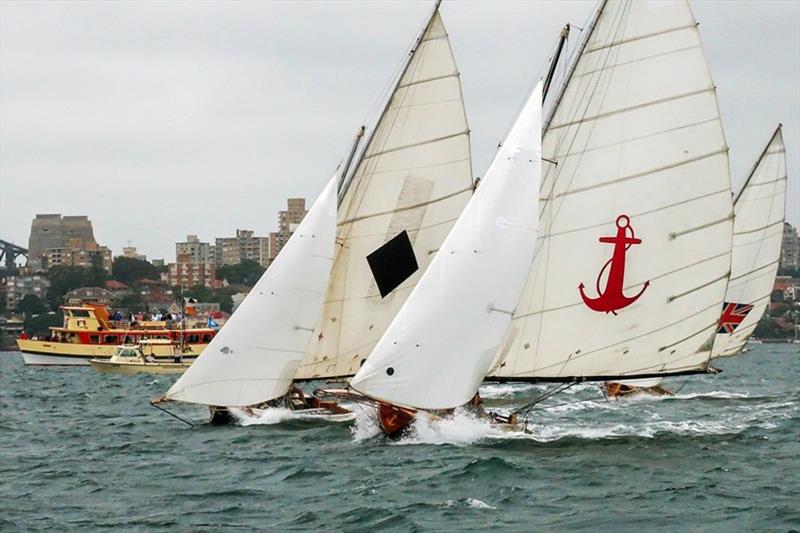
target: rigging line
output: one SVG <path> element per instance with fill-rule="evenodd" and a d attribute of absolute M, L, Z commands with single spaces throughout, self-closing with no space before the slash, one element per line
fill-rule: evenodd
<path fill-rule="evenodd" d="M 583 38 L 582 42 L 576 50 L 575 62 L 571 64 L 569 72 L 549 112 L 548 119 L 544 126 L 544 136 L 548 133 L 550 124 L 554 118 L 559 105 L 570 81 L 571 75 L 577 68 L 582 58 L 582 52 L 596 30 L 600 17 L 605 14 L 606 0 L 603 1 L 590 30 Z M 602 73 L 598 73 L 591 89 L 583 92 L 573 105 L 571 110 L 565 110 L 565 116 L 577 116 L 584 104 L 582 116 L 586 116 L 593 98 L 598 91 L 598 87 L 603 77 Z M 624 34 L 626 24 L 622 24 L 621 20 L 628 21 L 627 12 L 629 3 L 622 9 L 618 10 L 611 22 L 610 34 L 615 35 Z M 563 200 L 554 212 L 551 201 L 546 201 L 542 213 L 549 207 L 547 211 L 549 219 L 547 229 L 548 233 L 563 204 Z M 552 196 L 560 173 L 559 169 L 555 166 L 550 183 L 550 189 L 547 196 Z M 571 128 L 566 128 L 561 135 L 555 143 L 554 152 L 557 153 L 563 145 Z M 611 60 L 612 55 L 616 51 L 615 60 L 619 52 L 619 47 L 610 49 L 603 55 L 602 66 L 605 67 Z M 572 151 L 580 132 L 580 125 L 574 129 L 573 135 L 566 148 L 568 152 Z M 549 277 L 551 254 L 547 253 L 544 282 L 545 291 Z M 540 320 L 537 335 L 537 359 L 541 344 L 543 321 Z M 545 234 L 543 241 L 537 249 L 534 256 L 534 260 L 544 245 L 550 246 L 550 241 Z M 602 104 L 608 94 L 607 87 L 599 103 Z M 589 126 L 591 133 L 598 123 L 593 121 Z M 567 184 L 568 188 L 575 176 L 574 171 L 572 177 Z M 581 164 L 583 153 L 578 158 L 577 164 Z M 592 81 L 590 77 L 587 81 L 588 88 Z M 534 296 L 535 291 L 531 291 L 531 302 Z M 608 76 L 608 84 L 612 77 Z M 592 135 L 588 135 L 586 141 L 588 145 L 588 138 Z M 543 216 L 540 212 L 540 221 Z"/>
<path fill-rule="evenodd" d="M 194 427 L 197 425 L 178 415 L 173 413 L 162 407 L 157 403 L 154 403 L 159 400 L 154 400 L 150 402 L 150 405 L 172 417 L 190 426 L 190 427 Z"/>
<path fill-rule="evenodd" d="M 562 383 L 553 387 L 546 391 L 531 402 L 522 406 L 514 411 L 513 414 L 527 414 L 538 404 L 553 396 L 570 388 L 578 383 L 574 381 L 572 382 Z"/>
<path fill-rule="evenodd" d="M 675 395 L 676 395 L 689 383 L 690 379 L 691 378 L 687 378 L 679 388 L 672 392 L 673 397 Z"/>

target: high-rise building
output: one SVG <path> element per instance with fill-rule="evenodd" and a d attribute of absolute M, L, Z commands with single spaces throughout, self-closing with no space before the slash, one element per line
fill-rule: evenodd
<path fill-rule="evenodd" d="M 216 270 L 215 264 L 211 261 L 201 262 L 195 262 L 190 254 L 181 254 L 176 257 L 176 262 L 168 264 L 167 279 L 168 283 L 173 286 L 180 286 L 187 288 L 199 285 L 210 287 L 215 278 Z"/>
<path fill-rule="evenodd" d="M 15 311 L 20 301 L 27 295 L 36 295 L 40 300 L 44 300 L 50 284 L 48 280 L 44 276 L 38 275 L 33 275 L 29 276 L 9 276 L 4 279 L 6 298 L 6 305 L 9 310 Z"/>
<path fill-rule="evenodd" d="M 785 221 L 783 229 L 783 236 L 781 254 L 779 266 L 782 268 L 800 268 L 800 237 L 797 230 L 789 223 Z"/>
<path fill-rule="evenodd" d="M 111 252 L 107 247 L 99 245 L 94 238 L 92 225 L 87 216 L 62 216 L 58 214 L 37 214 L 32 223 L 29 244 L 28 266 L 34 272 L 40 272 L 57 265 L 84 266 L 90 266 L 96 262 L 109 272 L 111 268 Z"/>
<path fill-rule="evenodd" d="M 287 201 L 287 209 L 278 212 L 278 231 L 270 233 L 269 238 L 269 262 L 275 259 L 280 251 L 289 239 L 306 214 L 305 202 L 305 198 L 289 198 Z"/>
<path fill-rule="evenodd" d="M 191 263 L 213 263 L 214 259 L 214 247 L 206 242 L 201 242 L 196 235 L 188 235 L 186 241 L 176 243 L 176 258 L 180 256 L 188 256 Z"/>
<path fill-rule="evenodd" d="M 220 238 L 216 238 L 215 243 L 215 262 L 217 266 L 232 265 L 239 264 L 243 260 L 247 259 L 255 261 L 265 268 L 269 265 L 269 238 L 254 236 L 254 232 L 250 230 L 244 230 L 236 229 L 236 237 Z"/>

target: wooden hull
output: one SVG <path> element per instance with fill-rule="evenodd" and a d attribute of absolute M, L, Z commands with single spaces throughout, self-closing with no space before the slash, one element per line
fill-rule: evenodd
<path fill-rule="evenodd" d="M 75 365 L 84 366 L 89 365 L 89 359 L 109 359 L 113 354 L 117 346 L 111 345 L 99 345 L 55 342 L 38 340 L 22 339 L 17 339 L 17 343 L 26 365 L 51 366 L 71 366 Z M 197 357 L 207 345 L 203 344 L 188 344 L 184 357 L 193 359 Z M 153 346 L 154 354 L 158 357 L 171 358 L 173 347 L 169 345 Z"/>
<path fill-rule="evenodd" d="M 616 399 L 624 397 L 643 395 L 660 396 L 667 396 L 672 395 L 671 391 L 660 385 L 662 379 L 658 378 L 653 379 L 631 380 L 626 380 L 615 382 L 606 382 L 603 386 L 608 397 Z"/>
<path fill-rule="evenodd" d="M 93 359 L 89 361 L 93 369 L 101 373 L 128 374 L 138 374 L 142 373 L 149 374 L 182 374 L 192 363 L 143 363 L 113 362 L 97 359 Z"/>

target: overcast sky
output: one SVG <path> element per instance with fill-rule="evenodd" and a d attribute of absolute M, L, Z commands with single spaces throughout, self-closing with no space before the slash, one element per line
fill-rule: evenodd
<path fill-rule="evenodd" d="M 388 82 L 429 13 L 433 2 L 76 2 L 1 2 L 0 7 L 0 237 L 26 246 L 31 222 L 36 213 L 86 214 L 92 219 L 97 240 L 119 254 L 129 240 L 150 258 L 174 259 L 174 243 L 192 232 L 205 240 L 232 235 L 236 228 L 252 229 L 262 236 L 277 228 L 277 213 L 290 195 L 314 198 L 346 151 L 358 126 L 375 114 Z M 800 223 L 799 150 L 800 128 L 800 1 L 694 1 L 693 6 L 719 95 L 736 190 L 779 121 L 784 123 L 790 178 L 789 221 Z M 441 10 L 461 72 L 472 141 L 474 175 L 482 175 L 517 108 L 541 70 L 565 21 L 582 26 L 595 7 L 592 1 L 548 2 L 463 2 L 446 0 Z"/>

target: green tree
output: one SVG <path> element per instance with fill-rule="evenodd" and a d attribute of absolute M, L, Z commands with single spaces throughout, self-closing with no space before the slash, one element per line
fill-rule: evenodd
<path fill-rule="evenodd" d="M 86 286 L 90 286 L 103 287 L 108 278 L 108 273 L 103 267 L 103 258 L 99 255 L 95 254 L 90 257 L 91 265 L 87 268 L 88 272 Z"/>
<path fill-rule="evenodd" d="M 114 259 L 112 267 L 112 277 L 116 280 L 128 284 L 134 283 L 143 279 L 151 279 L 158 280 L 160 276 L 158 268 L 148 262 L 133 258 L 123 257 L 118 257 Z"/>
<path fill-rule="evenodd" d="M 47 337 L 50 333 L 49 327 L 61 326 L 63 323 L 63 316 L 60 310 L 55 312 L 48 312 L 36 315 L 26 316 L 24 323 L 24 330 L 29 334 L 41 337 Z"/>
<path fill-rule="evenodd" d="M 52 309 L 57 309 L 62 302 L 65 294 L 74 289 L 85 286 L 89 286 L 90 276 L 88 270 L 82 267 L 66 266 L 59 265 L 49 269 L 47 276 L 50 282 L 50 286 L 47 293 L 47 300 Z"/>
<path fill-rule="evenodd" d="M 265 270 L 257 261 L 246 259 L 237 264 L 233 265 L 225 265 L 217 269 L 216 274 L 216 279 L 225 280 L 232 284 L 242 284 L 253 287 Z"/>
<path fill-rule="evenodd" d="M 48 310 L 46 306 L 39 297 L 33 294 L 29 294 L 22 298 L 22 299 L 17 306 L 17 311 L 24 314 L 25 316 L 36 315 L 46 312 Z"/>

